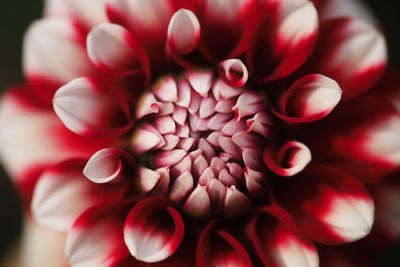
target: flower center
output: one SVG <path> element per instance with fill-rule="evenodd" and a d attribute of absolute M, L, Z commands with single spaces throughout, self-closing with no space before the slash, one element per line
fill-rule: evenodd
<path fill-rule="evenodd" d="M 132 143 L 134 152 L 142 166 L 138 168 L 142 185 L 149 192 L 155 190 L 168 195 L 171 199 L 180 204 L 187 213 L 205 218 L 221 212 L 230 217 L 243 214 L 249 207 L 251 200 L 264 192 L 266 180 L 266 167 L 262 159 L 263 150 L 268 144 L 272 128 L 272 124 L 267 107 L 260 95 L 246 88 L 235 88 L 228 85 L 223 79 L 216 77 L 212 71 L 197 70 L 188 72 L 177 78 L 168 76 L 161 79 L 147 92 L 143 95 L 137 110 L 137 118 L 142 121 L 135 130 Z"/>

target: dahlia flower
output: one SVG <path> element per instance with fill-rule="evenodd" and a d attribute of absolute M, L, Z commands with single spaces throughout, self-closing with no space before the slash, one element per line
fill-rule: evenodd
<path fill-rule="evenodd" d="M 31 209 L 32 217 L 43 226 L 66 233 L 66 256 L 71 266 L 256 266 L 319 266 L 319 258 L 315 242 L 327 245 L 337 245 L 359 240 L 370 232 L 374 219 L 374 202 L 363 184 L 378 182 L 399 167 L 400 160 L 390 141 L 400 122 L 399 112 L 383 93 L 367 93 L 381 77 L 386 65 L 386 43 L 372 15 L 357 1 L 305 0 L 147 0 L 46 0 L 44 18 L 32 24 L 25 36 L 23 62 L 27 83 L 13 87 L 3 97 L 0 104 L 0 150 L 3 162 Z"/>

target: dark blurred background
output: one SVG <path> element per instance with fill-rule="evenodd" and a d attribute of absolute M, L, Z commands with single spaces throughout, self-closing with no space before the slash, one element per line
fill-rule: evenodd
<path fill-rule="evenodd" d="M 21 69 L 21 62 L 22 40 L 25 30 L 32 21 L 41 17 L 43 4 L 41 0 L 22 0 L 4 1 L 1 2 L 0 15 L 0 91 L 4 90 L 11 84 L 23 81 Z M 21 231 L 22 225 L 22 217 L 21 206 L 15 190 L 5 172 L 0 168 L 0 259 L 4 256 L 10 246 L 15 243 Z M 371 8 L 382 24 L 388 41 L 390 58 L 391 64 L 400 67 L 400 0 L 364 0 Z M 400 244 L 382 255 L 376 266 L 391 266 L 396 267 L 400 266 Z"/>

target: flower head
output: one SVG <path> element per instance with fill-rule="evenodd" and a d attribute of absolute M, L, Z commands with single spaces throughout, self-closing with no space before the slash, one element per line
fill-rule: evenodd
<path fill-rule="evenodd" d="M 31 204 L 33 217 L 41 224 L 54 229 L 67 232 L 66 253 L 71 266 L 141 266 L 145 263 L 188 266 L 318 266 L 318 253 L 313 241 L 329 245 L 346 243 L 362 238 L 370 232 L 374 219 L 374 202 L 362 183 L 353 176 L 358 171 L 342 167 L 365 161 L 375 170 L 392 157 L 374 145 L 388 129 L 380 124 L 342 127 L 343 117 L 355 115 L 347 111 L 346 105 L 367 101 L 369 95 L 358 97 L 377 83 L 386 63 L 386 50 L 384 38 L 374 25 L 334 8 L 331 1 L 287 0 L 184 1 L 176 0 L 89 0 L 81 1 L 47 0 L 46 17 L 32 25 L 25 38 L 24 69 L 28 84 L 12 90 L 2 98 L 0 122 L 8 127 L 0 131 L 1 152 L 5 163 Z M 366 131 L 370 134 L 361 142 L 353 142 L 353 136 L 363 135 Z M 318 142 L 331 141 L 341 144 L 326 148 Z M 356 148 L 352 151 L 344 151 L 341 145 L 349 143 Z M 396 161 L 384 170 L 391 171 L 400 164 Z M 22 119 L 31 122 L 26 128 L 20 128 Z M 357 134 L 341 137 L 340 133 L 353 132 Z M 365 18 L 365 14 L 357 9 L 357 16 Z M 379 95 L 376 102 L 387 101 Z M 387 117 L 377 115 L 378 122 Z"/>

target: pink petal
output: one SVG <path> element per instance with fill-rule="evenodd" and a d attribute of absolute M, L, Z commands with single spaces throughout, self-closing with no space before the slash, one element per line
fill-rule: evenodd
<path fill-rule="evenodd" d="M 228 187 L 232 186 L 237 185 L 237 181 L 235 179 L 227 170 L 228 169 L 222 169 L 218 174 L 218 180 L 223 183 L 226 187 Z"/>
<path fill-rule="evenodd" d="M 240 215 L 247 210 L 250 206 L 250 201 L 247 196 L 238 190 L 237 190 L 235 186 L 234 185 L 229 188 L 227 188 L 226 196 L 224 205 L 225 209 L 224 208 L 225 214 L 229 217 L 234 217 L 238 215 Z"/>
<path fill-rule="evenodd" d="M 157 118 L 154 122 L 154 125 L 157 130 L 160 134 L 171 134 L 175 133 L 176 127 L 175 123 L 171 117 L 172 116 L 163 116 L 165 117 L 161 117 Z"/>
<path fill-rule="evenodd" d="M 154 85 L 153 90 L 152 90 L 155 96 L 160 100 L 166 102 L 173 102 L 177 101 L 178 97 L 178 92 L 177 85 L 173 77 L 172 76 L 168 76 L 161 79 Z"/>
<path fill-rule="evenodd" d="M 176 210 L 170 206 L 170 200 L 159 197 L 148 197 L 136 204 L 129 213 L 124 226 L 124 236 L 125 242 L 132 256 L 141 261 L 150 263 L 162 261 L 172 255 L 178 248 L 183 238 L 184 232 L 184 226 L 182 218 Z"/>
<path fill-rule="evenodd" d="M 208 126 L 210 130 L 219 131 L 221 130 L 226 123 L 232 119 L 233 115 L 231 114 L 216 113 L 210 120 Z"/>
<path fill-rule="evenodd" d="M 80 135 L 100 136 L 105 135 L 121 135 L 130 128 L 132 123 L 129 108 L 125 102 L 121 99 L 110 89 L 101 87 L 100 83 L 89 78 L 78 78 L 59 88 L 53 98 L 53 105 L 55 112 L 68 129 Z"/>
<path fill-rule="evenodd" d="M 236 131 L 236 132 L 232 137 L 233 142 L 238 146 L 242 148 L 258 148 L 262 145 L 265 145 L 265 140 L 264 140 L 258 136 L 252 133 Z"/>
<path fill-rule="evenodd" d="M 173 15 L 169 24 L 168 29 L 168 46 L 173 50 L 182 55 L 190 53 L 196 46 L 199 40 L 200 36 L 200 25 L 198 20 L 196 16 L 192 11 L 185 9 L 180 9 Z"/>
<path fill-rule="evenodd" d="M 179 106 L 176 106 L 173 115 L 173 119 L 181 126 L 185 124 L 187 117 L 187 111 L 186 109 Z"/>
<path fill-rule="evenodd" d="M 81 39 L 85 38 L 84 34 L 77 28 L 73 21 L 66 18 L 47 18 L 39 21 L 31 25 L 25 36 L 24 43 L 23 64 L 24 72 L 33 90 L 39 93 L 40 97 L 45 101 L 50 102 L 55 90 L 59 87 L 75 78 L 94 74 L 95 69 L 90 62 L 86 54 L 85 46 L 81 43 Z M 63 50 L 63 53 L 58 52 Z"/>
<path fill-rule="evenodd" d="M 122 173 L 124 164 L 128 164 L 131 166 L 126 166 L 124 167 L 132 168 L 134 164 L 134 161 L 130 154 L 120 149 L 116 148 L 106 148 L 96 152 L 89 160 L 86 164 L 83 170 L 83 174 L 91 181 L 97 183 L 106 183 L 111 181 L 115 181 L 121 178 Z"/>
<path fill-rule="evenodd" d="M 249 226 L 250 235 L 259 257 L 266 266 L 300 266 L 319 267 L 319 262 L 318 253 L 313 243 L 305 237 L 295 228 L 294 224 L 286 213 L 282 210 L 274 206 L 266 206 L 253 218 Z"/>
<path fill-rule="evenodd" d="M 244 132 L 248 129 L 247 128 L 245 121 L 241 120 L 242 121 L 232 120 L 225 124 L 221 130 L 222 133 L 227 136 L 232 136 L 240 132 Z"/>
<path fill-rule="evenodd" d="M 219 139 L 218 140 L 221 147 L 225 152 L 237 160 L 241 160 L 241 152 L 239 147 L 233 143 L 232 139 L 228 137 L 222 136 L 224 137 L 219 137 Z"/>
<path fill-rule="evenodd" d="M 186 155 L 182 160 L 171 169 L 171 174 L 172 172 L 173 177 L 177 177 L 184 173 L 185 172 L 191 172 L 192 168 L 192 159 L 190 155 Z"/>
<path fill-rule="evenodd" d="M 186 150 L 184 151 L 188 151 L 192 148 L 195 141 L 195 139 L 193 138 L 182 138 L 179 143 L 178 146 L 180 148 Z"/>
<path fill-rule="evenodd" d="M 286 76 L 294 71 L 302 65 L 307 59 L 313 50 L 314 45 L 317 39 L 318 25 L 318 17 L 317 12 L 312 2 L 305 0 L 286 1 L 281 0 L 272 2 L 266 1 L 260 12 L 263 18 L 251 42 L 250 48 L 247 52 L 246 56 L 249 68 L 253 75 L 258 79 L 262 81 L 272 81 Z"/>
<path fill-rule="evenodd" d="M 179 203 L 180 202 L 187 197 L 190 192 L 192 191 L 194 183 L 193 178 L 190 172 L 191 171 L 185 171 L 180 175 L 178 176 L 172 185 L 171 190 L 169 197 L 173 200 Z"/>
<path fill-rule="evenodd" d="M 288 142 L 276 153 L 271 146 L 266 146 L 268 147 L 264 150 L 264 154 L 263 156 L 265 164 L 274 172 L 279 175 L 284 176 L 292 176 L 302 171 L 311 161 L 311 152 L 308 147 L 301 143 L 296 141 Z"/>
<path fill-rule="evenodd" d="M 178 94 L 178 99 L 176 103 L 177 105 L 182 107 L 185 108 L 189 108 L 189 106 L 191 102 L 191 89 L 190 85 L 186 79 L 182 79 L 178 81 L 178 88 L 177 86 Z"/>
<path fill-rule="evenodd" d="M 196 217 L 202 218 L 206 218 L 210 215 L 211 211 L 211 202 L 205 186 L 200 186 L 202 185 L 198 184 L 194 191 L 190 194 L 183 207 L 183 210 L 189 214 Z"/>
<path fill-rule="evenodd" d="M 208 98 L 203 98 L 201 101 L 199 111 L 200 118 L 206 118 L 215 113 L 215 108 L 217 103 L 215 99 L 212 97 L 206 97 Z"/>
<path fill-rule="evenodd" d="M 274 112 L 278 117 L 289 122 L 308 122 L 321 119 L 329 114 L 340 101 L 342 92 L 337 82 L 325 76 L 317 74 L 312 74 L 303 77 L 295 82 L 284 95 L 280 98 L 279 102 L 280 112 Z"/>
<path fill-rule="evenodd" d="M 193 162 L 193 173 L 195 177 L 195 178 L 199 178 L 208 166 L 209 166 L 207 160 L 201 155 L 199 155 Z M 201 151 L 203 150 L 198 150 Z"/>
<path fill-rule="evenodd" d="M 249 168 L 246 168 L 244 172 L 246 186 L 249 192 L 252 196 L 261 196 L 264 192 L 265 190 L 265 186 L 267 179 L 266 175 L 262 172 L 260 172 L 253 170 Z"/>
<path fill-rule="evenodd" d="M 198 180 L 198 184 L 199 184 L 203 186 L 208 186 L 212 179 L 216 178 L 215 177 L 213 170 L 209 167 L 203 171 Z"/>
<path fill-rule="evenodd" d="M 217 80 L 214 85 L 213 88 L 214 91 L 219 92 L 220 96 L 221 97 L 225 99 L 229 99 L 239 95 L 244 91 L 244 87 L 234 88 L 230 86 L 225 82 L 221 79 L 217 79 Z"/>
<path fill-rule="evenodd" d="M 233 110 L 233 108 L 236 103 L 236 99 L 234 98 L 230 98 L 232 99 L 223 99 L 217 102 L 215 109 L 216 112 L 223 113 L 231 113 Z"/>
<path fill-rule="evenodd" d="M 92 28 L 87 37 L 87 51 L 90 59 L 96 67 L 102 70 L 118 74 L 126 74 L 133 73 L 136 71 L 144 71 L 148 75 L 149 69 L 147 57 L 144 51 L 137 41 L 128 30 L 116 24 L 104 23 Z"/>
<path fill-rule="evenodd" d="M 296 224 L 302 232 L 315 241 L 326 244 L 340 244 L 354 241 L 364 237 L 370 232 L 374 219 L 374 202 L 362 184 L 355 178 L 337 169 L 331 167 L 319 165 L 312 165 L 303 172 L 297 179 L 281 180 L 274 191 L 273 202 L 285 208 L 291 215 Z M 294 192 L 302 192 L 302 194 L 297 194 Z"/>
<path fill-rule="evenodd" d="M 221 132 L 217 131 L 213 131 L 206 139 L 208 143 L 209 143 L 213 146 L 215 147 L 219 147 L 220 146 L 219 144 L 219 140 L 218 142 L 219 137 L 224 136 Z"/>
<path fill-rule="evenodd" d="M 260 95 L 254 92 L 248 91 L 246 91 L 240 95 L 235 106 L 233 108 L 236 114 L 236 119 L 239 120 L 242 118 L 262 112 L 266 110 L 264 103 Z"/>
<path fill-rule="evenodd" d="M 252 267 L 253 265 L 251 259 L 246 250 L 232 235 L 224 231 L 215 229 L 216 220 L 212 220 L 201 233 L 199 239 L 197 246 L 196 255 L 197 265 L 198 267 L 219 266 L 229 266 Z"/>
<path fill-rule="evenodd" d="M 118 266 L 124 259 L 128 257 L 129 252 L 124 242 L 123 232 L 121 230 L 123 227 L 125 217 L 129 210 L 131 203 L 96 206 L 85 211 L 75 222 L 71 230 L 68 234 L 66 244 L 66 253 L 70 264 L 74 266 Z"/>
<path fill-rule="evenodd" d="M 228 169 L 230 174 L 236 178 L 237 180 L 241 180 L 243 177 L 243 173 L 244 171 L 242 167 L 238 164 L 234 162 L 227 162 L 226 165 Z"/>
<path fill-rule="evenodd" d="M 124 191 L 124 185 L 104 185 L 94 184 L 83 176 L 82 172 L 85 162 L 78 160 L 72 160 L 63 162 L 44 172 L 41 177 L 35 188 L 31 206 L 33 216 L 40 224 L 59 231 L 68 231 L 74 222 L 83 211 L 92 206 L 102 203 L 106 203 L 121 198 Z"/>
<path fill-rule="evenodd" d="M 382 34 L 374 26 L 362 21 L 351 18 L 340 18 L 331 21 L 327 21 L 321 25 L 321 35 L 315 51 L 307 67 L 310 71 L 323 74 L 337 81 L 340 85 L 343 91 L 343 99 L 347 99 L 352 98 L 370 89 L 377 81 L 381 76 L 386 65 L 387 59 L 387 51 L 385 39 Z"/>
<path fill-rule="evenodd" d="M 271 134 L 271 129 L 270 129 L 272 124 L 271 121 L 270 116 L 263 112 L 259 113 L 258 113 L 254 116 L 246 121 L 248 129 L 248 132 L 252 132 L 260 134 L 266 138 L 270 138 Z"/>
<path fill-rule="evenodd" d="M 203 138 L 199 139 L 198 148 L 202 150 L 203 151 L 203 155 L 205 155 L 206 159 L 209 161 L 211 161 L 212 158 L 216 156 L 216 154 L 214 148 Z"/>
<path fill-rule="evenodd" d="M 229 59 L 220 63 L 221 73 L 221 75 L 225 82 L 229 85 L 233 87 L 240 87 L 244 85 L 247 81 L 248 77 L 248 72 L 246 67 L 240 59 Z"/>
<path fill-rule="evenodd" d="M 198 70 L 196 71 L 188 71 L 186 72 L 186 76 L 190 84 L 195 91 L 200 95 L 204 97 L 207 97 L 208 93 L 211 88 L 213 76 L 213 73 L 209 71 L 202 71 Z"/>
<path fill-rule="evenodd" d="M 188 153 L 184 150 L 180 149 L 175 149 L 175 150 L 159 152 L 155 157 L 154 162 L 155 166 L 160 167 L 169 166 L 173 167 L 172 166 L 180 162 L 187 154 Z"/>
<path fill-rule="evenodd" d="M 140 154 L 144 152 L 148 151 L 159 145 L 161 143 L 162 137 L 161 135 L 144 129 L 138 128 L 134 133 L 132 140 L 132 144 L 133 150 L 135 154 Z"/>
<path fill-rule="evenodd" d="M 213 180 L 212 178 L 207 187 L 207 191 L 210 198 L 211 202 L 214 207 L 223 207 L 226 194 L 226 188 L 219 180 L 214 178 Z"/>
<path fill-rule="evenodd" d="M 152 191 L 156 186 L 160 180 L 161 176 L 159 172 L 143 167 L 139 167 L 138 176 L 138 180 L 140 189 L 145 193 Z"/>
<path fill-rule="evenodd" d="M 251 148 L 243 148 L 242 151 L 242 155 L 243 161 L 247 167 L 248 167 L 255 170 L 262 170 L 264 167 L 265 166 L 262 161 L 262 150 L 260 150 L 260 148 L 255 149 Z"/>
<path fill-rule="evenodd" d="M 164 150 L 171 150 L 175 148 L 178 144 L 180 140 L 180 138 L 173 134 L 168 134 L 163 136 L 166 142 L 166 145 L 161 148 Z"/>
<path fill-rule="evenodd" d="M 140 119 L 150 114 L 157 113 L 161 112 L 161 103 L 157 102 L 157 101 L 153 93 L 144 93 L 139 100 L 137 104 L 136 117 L 138 119 Z"/>
<path fill-rule="evenodd" d="M 211 160 L 210 166 L 214 172 L 214 173 L 218 173 L 222 171 L 221 170 L 225 168 L 225 162 L 219 158 L 217 157 L 213 157 Z"/>

